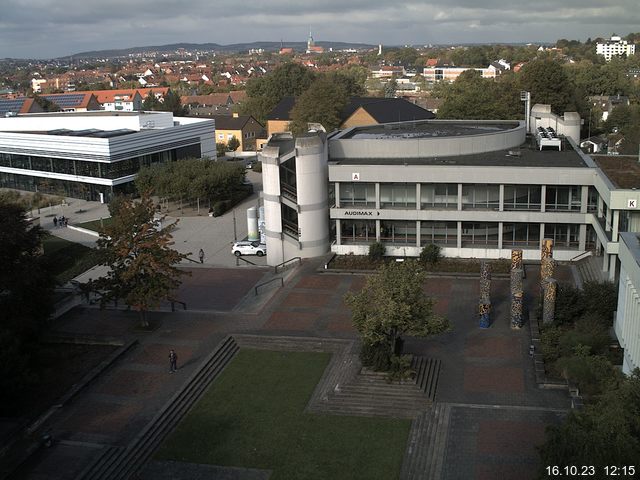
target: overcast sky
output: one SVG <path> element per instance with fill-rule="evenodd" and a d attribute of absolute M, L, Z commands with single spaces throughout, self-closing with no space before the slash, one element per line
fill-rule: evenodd
<path fill-rule="evenodd" d="M 0 0 L 0 58 L 45 58 L 65 56 L 84 51 L 168 44 L 180 42 L 229 44 L 256 41 L 305 41 L 310 27 L 316 41 L 342 41 L 392 45 L 441 43 L 552 42 L 560 38 L 585 40 L 589 37 L 623 35 L 640 30 L 640 6 L 638 0 L 459 0 L 405 0 L 397 3 L 392 0 L 256 0 L 247 3 L 233 0 L 60 0 Z"/>

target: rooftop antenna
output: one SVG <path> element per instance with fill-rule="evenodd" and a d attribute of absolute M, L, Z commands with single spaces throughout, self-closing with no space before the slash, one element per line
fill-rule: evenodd
<path fill-rule="evenodd" d="M 530 92 L 526 91 L 521 91 L 520 94 L 520 100 L 525 102 L 525 122 L 526 134 L 530 133 L 529 132 L 530 125 L 530 106 L 531 96 Z"/>

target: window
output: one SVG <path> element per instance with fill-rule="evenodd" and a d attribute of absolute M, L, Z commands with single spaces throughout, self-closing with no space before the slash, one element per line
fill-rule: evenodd
<path fill-rule="evenodd" d="M 376 226 L 375 221 L 351 220 L 340 220 L 341 244 L 369 244 L 376 241 Z"/>
<path fill-rule="evenodd" d="M 223 140 L 224 140 L 224 134 L 218 134 L 218 139 Z"/>
<path fill-rule="evenodd" d="M 505 223 L 503 226 L 503 247 L 538 247 L 540 243 L 540 224 L 522 223 Z"/>
<path fill-rule="evenodd" d="M 487 247 L 498 247 L 498 223 L 482 223 L 462 222 L 462 247 L 469 247 L 478 246 Z"/>
<path fill-rule="evenodd" d="M 581 207 L 581 187 L 577 186 L 546 186 L 546 211 L 579 211 Z"/>
<path fill-rule="evenodd" d="M 554 247 L 568 249 L 577 249 L 579 245 L 579 225 L 575 224 L 545 224 L 544 237 L 554 239 Z"/>
<path fill-rule="evenodd" d="M 381 242 L 394 245 L 416 245 L 416 221 L 381 221 Z"/>
<path fill-rule="evenodd" d="M 499 206 L 499 185 L 473 184 L 468 184 L 462 186 L 462 209 L 477 209 L 498 210 Z"/>
<path fill-rule="evenodd" d="M 541 186 L 531 185 L 504 185 L 504 210 L 528 210 L 541 211 Z"/>
<path fill-rule="evenodd" d="M 380 185 L 380 202 L 381 208 L 416 208 L 416 185 L 412 183 L 385 183 Z"/>
<path fill-rule="evenodd" d="M 421 246 L 432 244 L 443 246 L 457 246 L 457 222 L 439 222 L 421 221 L 420 226 L 420 242 Z"/>
<path fill-rule="evenodd" d="M 457 209 L 458 203 L 458 184 L 421 184 L 421 208 L 434 208 Z"/>
<path fill-rule="evenodd" d="M 373 208 L 376 206 L 375 195 L 375 183 L 340 183 L 340 203 L 341 207 L 358 206 L 363 206 Z"/>

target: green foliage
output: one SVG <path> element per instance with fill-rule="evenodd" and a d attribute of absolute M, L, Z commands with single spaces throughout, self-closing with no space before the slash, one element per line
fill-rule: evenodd
<path fill-rule="evenodd" d="M 539 449 L 541 459 L 538 479 L 548 478 L 544 465 L 593 465 L 602 473 L 604 465 L 637 465 L 637 460 L 640 456 L 640 371 L 636 369 L 630 377 L 618 378 L 616 382 L 612 383 L 598 400 L 579 411 L 572 411 L 561 425 L 548 427 L 545 442 Z"/>
<path fill-rule="evenodd" d="M 146 111 L 168 111 L 172 112 L 174 116 L 186 116 L 188 112 L 187 106 L 182 106 L 180 96 L 172 90 L 168 90 L 161 101 L 150 92 L 145 98 L 142 105 L 142 109 Z"/>
<path fill-rule="evenodd" d="M 426 274 L 419 264 L 411 259 L 403 262 L 395 262 L 381 265 L 376 274 L 368 277 L 365 287 L 359 293 L 348 293 L 344 300 L 351 309 L 353 324 L 362 336 L 365 344 L 376 344 L 385 343 L 393 350 L 398 339 L 405 335 L 424 337 L 449 330 L 449 322 L 433 312 L 433 300 L 425 296 L 423 286 Z"/>
<path fill-rule="evenodd" d="M 315 78 L 315 73 L 303 66 L 295 63 L 285 63 L 263 77 L 250 79 L 247 84 L 247 100 L 242 104 L 241 113 L 247 115 L 251 115 L 259 122 L 265 125 L 267 114 L 286 96 L 299 96 L 307 90 Z"/>
<path fill-rule="evenodd" d="M 245 170 L 241 165 L 231 162 L 218 162 L 206 159 L 187 159 L 174 162 L 164 163 L 141 168 L 135 180 L 136 189 L 140 192 L 152 192 L 156 195 L 173 199 L 207 199 L 213 202 L 218 201 L 228 200 L 237 192 L 244 189 Z"/>
<path fill-rule="evenodd" d="M 382 260 L 386 252 L 386 248 L 382 242 L 375 242 L 370 244 L 368 254 L 369 259 L 376 261 Z"/>
<path fill-rule="evenodd" d="M 390 383 L 396 381 L 400 382 L 414 378 L 416 374 L 415 370 L 411 369 L 412 355 L 391 355 L 390 364 L 387 374 L 387 381 Z"/>
<path fill-rule="evenodd" d="M 144 194 L 139 202 L 127 201 L 122 204 L 110 225 L 106 226 L 98 241 L 98 247 L 102 263 L 110 268 L 106 276 L 93 281 L 91 286 L 102 294 L 101 304 L 114 300 L 123 299 L 125 303 L 140 313 L 142 327 L 147 327 L 146 312 L 170 296 L 181 283 L 180 277 L 187 273 L 174 266 L 189 255 L 172 250 L 172 238 L 171 233 L 176 227 L 175 223 L 160 228 L 160 221 L 154 219 L 155 209 L 150 197 Z"/>
<path fill-rule="evenodd" d="M 34 102 L 40 106 L 44 112 L 57 112 L 62 110 L 57 104 L 52 101 L 48 99 L 34 94 L 33 99 L 34 97 Z"/>
<path fill-rule="evenodd" d="M 419 259 L 421 263 L 427 265 L 433 265 L 439 262 L 442 257 L 441 247 L 435 244 L 429 244 L 424 247 L 421 251 Z"/>
<path fill-rule="evenodd" d="M 130 201 L 130 197 L 126 195 L 121 194 L 117 194 L 112 196 L 111 201 L 107 204 L 110 216 L 113 217 L 117 216 L 121 207 L 127 202 Z"/>
<path fill-rule="evenodd" d="M 522 89 L 531 92 L 531 97 L 532 105 L 538 103 L 551 105 L 552 110 L 561 115 L 566 111 L 578 111 L 580 106 L 575 94 L 575 87 L 570 80 L 562 65 L 556 61 L 548 59 L 539 59 L 528 63 L 523 67 L 520 78 Z"/>
<path fill-rule="evenodd" d="M 392 79 L 387 82 L 384 85 L 383 89 L 383 93 L 385 98 L 395 98 L 396 96 L 396 91 L 398 87 L 397 81 L 394 79 Z"/>
<path fill-rule="evenodd" d="M 567 284 L 561 284 L 558 289 L 556 302 L 555 323 L 559 325 L 572 324 L 576 322 L 586 314 L 592 314 L 599 319 L 602 325 L 608 328 L 612 325 L 613 319 L 613 314 L 617 305 L 617 286 L 611 282 L 585 282 L 582 290 L 576 288 Z"/>
<path fill-rule="evenodd" d="M 604 393 L 611 384 L 617 380 L 620 373 L 604 355 L 589 355 L 589 347 L 581 345 L 575 347 L 574 356 L 564 357 L 558 360 L 558 367 L 563 373 L 564 377 L 576 383 L 582 393 L 589 395 L 596 395 Z"/>
<path fill-rule="evenodd" d="M 240 141 L 234 136 L 228 141 L 227 146 L 227 150 L 231 152 L 235 152 L 240 146 Z"/>
<path fill-rule="evenodd" d="M 390 344 L 387 342 L 379 342 L 373 343 L 367 342 L 363 342 L 359 357 L 363 366 L 370 368 L 376 371 L 388 371 L 391 364 L 391 358 L 393 355 L 393 351 Z"/>
<path fill-rule="evenodd" d="M 490 59 L 487 55 L 487 50 L 481 46 L 472 46 L 474 47 L 456 48 L 451 55 L 451 59 L 456 66 L 486 68 L 493 58 Z"/>
<path fill-rule="evenodd" d="M 41 242 L 47 233 L 38 226 L 33 226 L 28 222 L 21 206 L 13 203 L 0 203 L 0 267 L 0 340 L 2 347 L 0 355 L 0 388 L 2 392 L 0 403 L 0 411 L 4 412 L 19 407 L 17 403 L 20 396 L 35 378 L 33 369 L 32 360 L 40 330 L 48 318 L 52 310 L 54 279 L 48 268 L 45 258 L 40 255 Z"/>
<path fill-rule="evenodd" d="M 313 122 L 322 124 L 326 131 L 330 132 L 338 128 L 341 122 L 341 115 L 347 103 L 349 97 L 347 89 L 344 84 L 336 83 L 327 76 L 322 76 L 316 79 L 302 95 L 297 98 L 295 105 L 291 112 L 291 128 L 294 133 L 299 134 L 307 131 L 309 123 Z"/>
<path fill-rule="evenodd" d="M 227 150 L 227 146 L 225 143 L 219 142 L 221 143 L 216 143 L 216 151 L 217 157 L 224 157 L 226 154 Z"/>
<path fill-rule="evenodd" d="M 604 124 L 604 130 L 610 133 L 615 130 L 624 137 L 621 149 L 618 152 L 622 154 L 637 155 L 640 142 L 640 130 L 637 125 L 640 125 L 640 104 L 633 104 L 629 106 L 622 105 L 615 108 L 611 113 Z"/>
<path fill-rule="evenodd" d="M 514 75 L 510 74 L 501 75 L 497 80 L 489 79 L 483 79 L 479 71 L 473 70 L 465 70 L 453 84 L 440 83 L 434 94 L 443 98 L 444 102 L 438 112 L 438 118 L 449 119 L 517 119 L 523 117 L 523 109 L 520 99 L 520 89 Z"/>

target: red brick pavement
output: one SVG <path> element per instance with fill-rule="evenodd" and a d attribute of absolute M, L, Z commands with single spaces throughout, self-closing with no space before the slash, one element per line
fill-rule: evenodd
<path fill-rule="evenodd" d="M 98 386 L 95 390 L 99 393 L 114 395 L 147 397 L 156 394 L 161 388 L 163 383 L 162 381 L 168 374 L 168 358 L 167 360 L 167 373 L 157 373 L 128 370 L 120 370 Z"/>
<path fill-rule="evenodd" d="M 88 399 L 81 405 L 76 405 L 73 417 L 69 418 L 64 424 L 64 428 L 69 431 L 74 431 L 86 433 L 107 434 L 118 434 L 122 432 L 133 419 L 143 410 L 143 405 L 136 403 L 129 403 L 125 405 L 121 405 L 93 400 Z"/>
<path fill-rule="evenodd" d="M 302 279 L 296 284 L 295 288 L 315 289 L 326 290 L 332 290 L 336 288 L 341 282 L 343 277 L 341 276 L 324 274 L 320 275 L 315 274 L 317 275 L 306 277 Z"/>
<path fill-rule="evenodd" d="M 352 323 L 351 314 L 337 314 L 332 316 L 331 316 L 329 321 L 326 327 L 328 331 L 335 332 L 341 332 L 354 333 L 357 331 Z"/>
<path fill-rule="evenodd" d="M 484 367 L 478 366 L 466 366 L 464 372 L 464 390 L 468 392 L 497 393 L 524 393 L 525 388 L 524 381 L 524 373 L 522 368 L 516 367 L 502 367 L 488 366 Z"/>
<path fill-rule="evenodd" d="M 488 337 L 476 336 L 467 338 L 464 354 L 469 357 L 501 358 L 519 360 L 521 356 L 521 340 L 512 336 Z"/>
<path fill-rule="evenodd" d="M 318 308 L 326 306 L 331 297 L 331 294 L 313 293 L 307 293 L 292 291 L 284 300 L 281 305 L 285 307 L 297 307 Z"/>
<path fill-rule="evenodd" d="M 265 329 L 280 330 L 294 330 L 298 331 L 311 330 L 319 316 L 319 313 L 286 311 L 275 311 L 270 317 L 264 326 Z"/>
<path fill-rule="evenodd" d="M 537 458 L 537 453 L 534 447 L 544 442 L 544 437 L 545 427 L 543 423 L 519 421 L 489 420 L 479 422 L 479 428 L 477 438 L 477 452 L 483 454 L 507 456 L 527 456 L 533 459 Z"/>
<path fill-rule="evenodd" d="M 165 344 L 145 344 L 142 348 L 132 359 L 132 363 L 136 363 L 162 365 L 166 364 L 168 369 L 168 355 L 170 347 Z M 178 347 L 174 347 L 178 356 L 178 367 L 182 363 L 189 361 L 193 355 L 193 349 L 183 346 Z"/>
<path fill-rule="evenodd" d="M 424 288 L 425 293 L 430 296 L 446 296 L 451 295 L 451 292 L 453 284 L 453 279 L 441 278 L 428 278 L 425 283 Z"/>

